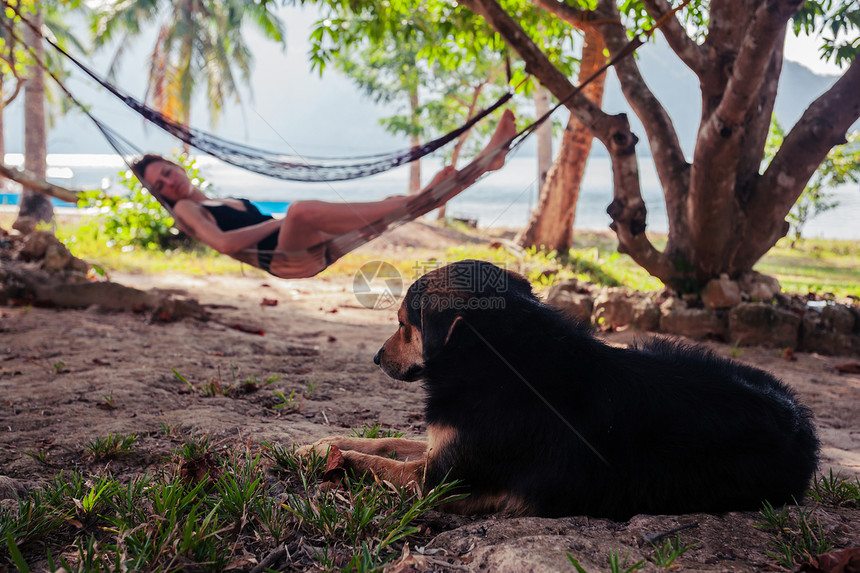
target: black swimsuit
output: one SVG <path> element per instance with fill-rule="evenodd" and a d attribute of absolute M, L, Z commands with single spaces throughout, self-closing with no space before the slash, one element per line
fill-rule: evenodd
<path fill-rule="evenodd" d="M 240 199 L 245 209 L 244 211 L 225 204 L 219 205 L 202 205 L 208 212 L 212 214 L 218 227 L 223 231 L 229 231 L 250 226 L 274 219 L 269 215 L 263 215 L 255 205 L 246 199 Z M 275 231 L 257 243 L 257 254 L 259 267 L 264 271 L 269 272 L 273 254 L 277 247 L 279 231 Z"/>

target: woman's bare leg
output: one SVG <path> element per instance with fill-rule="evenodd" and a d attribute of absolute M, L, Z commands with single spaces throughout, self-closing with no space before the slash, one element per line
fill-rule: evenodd
<path fill-rule="evenodd" d="M 320 243 L 332 237 L 361 228 L 404 206 L 413 196 L 393 196 L 380 201 L 361 203 L 334 203 L 319 201 L 299 201 L 290 206 L 281 228 L 278 239 L 278 251 L 297 251 Z M 496 151 L 516 134 L 514 114 L 506 109 L 487 146 L 475 159 Z M 447 166 L 437 173 L 425 189 L 430 187 L 449 177 L 455 176 L 457 172 L 453 167 Z M 486 167 L 486 171 L 498 170 L 504 165 L 505 154 L 501 153 Z"/>

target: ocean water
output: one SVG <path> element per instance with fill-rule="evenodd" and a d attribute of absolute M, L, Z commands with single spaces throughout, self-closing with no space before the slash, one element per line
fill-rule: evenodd
<path fill-rule="evenodd" d="M 285 203 L 305 199 L 336 201 L 368 201 L 406 192 L 408 168 L 403 167 L 371 177 L 349 181 L 324 183 L 302 183 L 276 180 L 243 170 L 207 157 L 200 157 L 198 163 L 202 176 L 213 185 L 214 195 L 246 197 L 257 203 L 262 211 L 269 213 L 283 212 Z M 450 202 L 447 211 L 449 216 L 476 219 L 480 228 L 524 226 L 537 202 L 537 168 L 535 158 L 511 156 L 502 170 L 489 174 Z M 118 172 L 127 168 L 120 157 L 113 155 L 67 155 L 49 155 L 49 181 L 74 189 L 97 188 L 120 191 L 115 184 Z M 606 230 L 612 221 L 604 210 L 612 199 L 612 177 L 609 158 L 593 156 L 589 161 L 578 203 L 574 227 L 581 230 Z M 860 239 L 860 185 L 852 184 L 839 187 L 834 194 L 840 206 L 811 220 L 804 229 L 804 237 Z M 648 211 L 648 230 L 655 232 L 667 232 L 666 211 L 659 182 L 652 162 L 646 157 L 640 160 L 640 177 L 643 195 Z M 428 181 L 442 164 L 437 159 L 429 158 L 422 161 L 422 181 Z M 0 203 L 14 204 L 17 200 L 16 194 L 0 194 Z M 23 161 L 21 155 L 9 154 L 6 159 L 7 164 L 18 165 Z"/>

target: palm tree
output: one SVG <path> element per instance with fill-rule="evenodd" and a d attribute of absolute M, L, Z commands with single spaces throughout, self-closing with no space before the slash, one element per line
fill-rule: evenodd
<path fill-rule="evenodd" d="M 56 75 L 63 76 L 62 65 L 54 53 L 45 51 L 40 34 L 44 27 L 60 45 L 74 44 L 78 49 L 84 50 L 80 43 L 63 23 L 62 18 L 67 7 L 62 2 L 26 2 L 19 5 L 18 9 L 27 19 L 30 25 L 23 24 L 7 13 L 3 15 L 8 26 L 16 30 L 14 34 L 9 33 L 9 28 L 3 28 L 4 50 L 2 56 L 4 65 L 2 71 L 14 77 L 13 91 L 9 95 L 4 94 L 0 111 L 15 98 L 22 83 L 24 94 L 25 131 L 24 138 L 25 158 L 24 169 L 36 178 L 44 181 L 46 174 L 47 142 L 47 125 L 46 102 L 51 93 L 45 82 L 45 75 L 41 66 L 45 65 Z M 36 222 L 50 222 L 53 218 L 53 208 L 49 197 L 24 188 L 19 201 L 18 224 L 24 218 L 32 219 Z M 5 154 L 5 146 L 0 143 L 0 162 Z M 2 117 L 0 117 L 0 140 L 2 140 Z M 16 38 L 23 39 L 24 46 L 16 43 Z M 69 108 L 61 106 L 61 111 L 65 112 Z"/>
<path fill-rule="evenodd" d="M 243 25 L 250 22 L 260 29 L 267 38 L 285 46 L 284 25 L 269 9 L 273 3 L 257 3 L 240 0 L 122 0 L 106 4 L 93 16 L 92 29 L 96 47 L 103 47 L 114 41 L 117 48 L 112 61 L 110 74 L 115 72 L 130 41 L 151 24 L 157 26 L 158 34 L 151 52 L 146 101 L 162 113 L 188 126 L 192 93 L 205 82 L 211 119 L 214 124 L 229 97 L 240 103 L 237 75 L 248 86 L 253 57 L 241 33 Z"/>

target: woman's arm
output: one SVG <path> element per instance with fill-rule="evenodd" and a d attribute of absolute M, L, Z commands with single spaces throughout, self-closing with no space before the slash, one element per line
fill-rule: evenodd
<path fill-rule="evenodd" d="M 191 231 L 190 234 L 196 239 L 206 244 L 221 253 L 231 255 L 253 246 L 266 237 L 280 229 L 282 222 L 276 219 L 269 220 L 253 225 L 229 231 L 223 231 L 212 221 L 207 216 L 203 207 L 196 202 L 183 200 L 178 202 L 174 208 L 174 212 L 181 225 Z"/>

